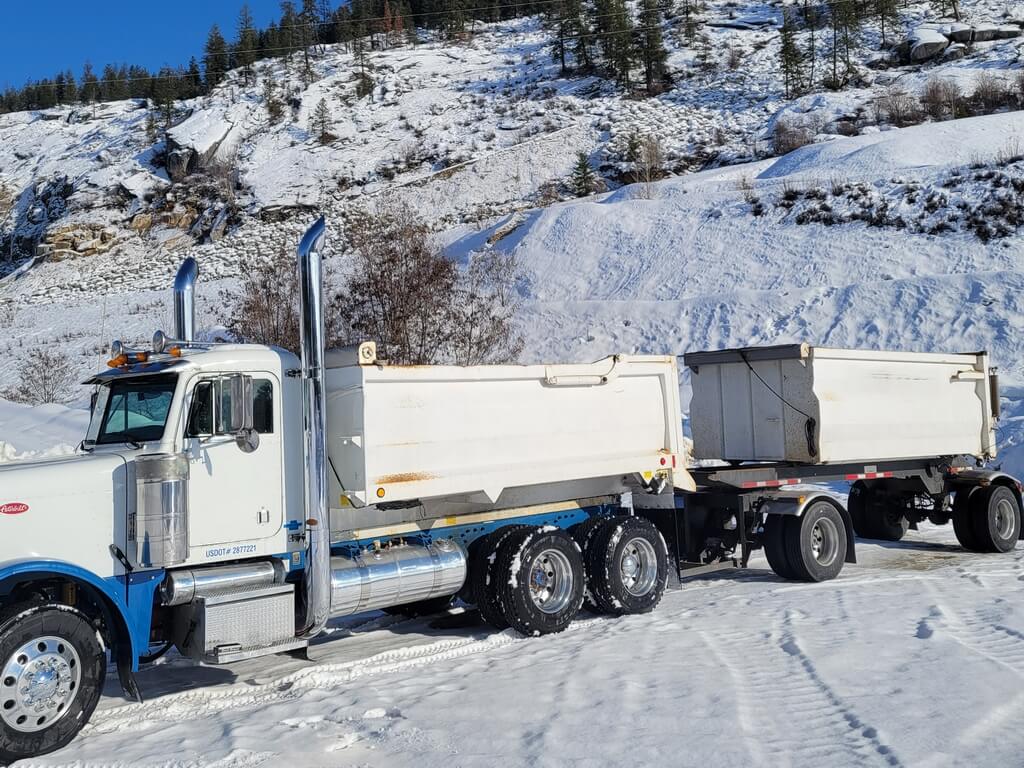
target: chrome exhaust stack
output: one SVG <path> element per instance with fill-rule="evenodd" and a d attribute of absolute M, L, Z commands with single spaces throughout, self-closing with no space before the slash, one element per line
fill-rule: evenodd
<path fill-rule="evenodd" d="M 324 218 L 320 217 L 305 233 L 297 249 L 298 265 L 301 378 L 303 393 L 303 405 L 307 558 L 303 577 L 305 610 L 298 636 L 311 639 L 323 630 L 330 615 L 332 587 L 329 514 L 327 498 L 327 470 L 324 349 L 325 345 L 322 276 L 322 250 L 325 243 L 326 228 Z"/>
<path fill-rule="evenodd" d="M 189 257 L 183 261 L 176 275 L 173 288 L 174 300 L 174 321 L 175 341 L 190 342 L 194 341 L 195 329 L 195 299 L 194 288 L 198 275 L 198 266 L 195 258 Z"/>

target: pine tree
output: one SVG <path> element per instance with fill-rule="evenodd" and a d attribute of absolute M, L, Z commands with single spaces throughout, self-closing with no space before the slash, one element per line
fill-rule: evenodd
<path fill-rule="evenodd" d="M 569 25 L 569 29 L 573 42 L 572 52 L 578 66 L 586 70 L 590 69 L 592 65 L 593 32 L 586 18 L 582 0 L 565 0 L 564 6 Z"/>
<path fill-rule="evenodd" d="M 630 71 L 633 61 L 633 24 L 624 0 L 611 0 L 611 22 L 609 34 L 610 40 L 610 63 L 616 74 L 618 82 L 629 89 L 630 84 Z"/>
<path fill-rule="evenodd" d="M 886 24 L 889 24 L 890 28 L 895 28 L 899 23 L 899 15 L 897 7 L 897 0 L 873 0 L 873 10 L 879 24 L 883 47 L 887 46 Z"/>
<path fill-rule="evenodd" d="M 235 50 L 235 63 L 242 68 L 245 84 L 252 84 L 254 80 L 252 66 L 257 56 L 258 36 L 248 4 L 243 4 L 239 14 L 238 27 L 238 35 Z"/>
<path fill-rule="evenodd" d="M 283 116 L 284 110 L 284 106 L 277 95 L 275 82 L 273 77 L 268 76 L 264 78 L 263 91 L 263 95 L 264 105 L 267 111 L 268 117 L 271 123 L 276 123 L 280 121 Z"/>
<path fill-rule="evenodd" d="M 563 1 L 558 1 L 547 7 L 545 25 L 549 27 L 552 37 L 550 45 L 553 60 L 558 62 L 560 66 L 560 73 L 564 75 L 568 71 L 567 58 L 567 38 L 569 34 L 568 23 L 566 18 L 567 10 Z"/>
<path fill-rule="evenodd" d="M 177 73 L 169 67 L 163 66 L 153 82 L 153 100 L 163 119 L 165 129 L 169 127 L 173 119 L 174 103 L 177 96 L 178 84 Z"/>
<path fill-rule="evenodd" d="M 570 181 L 571 186 L 574 192 L 577 197 L 584 197 L 589 195 L 594 191 L 595 176 L 586 153 L 581 151 L 577 155 L 577 159 L 573 169 Z"/>
<path fill-rule="evenodd" d="M 667 76 L 666 68 L 667 52 L 664 45 L 661 28 L 661 13 L 656 0 L 641 0 L 639 52 L 644 66 L 645 87 L 648 95 L 654 95 L 661 91 Z"/>
<path fill-rule="evenodd" d="M 94 73 L 90 63 L 86 62 L 84 66 L 81 81 L 82 84 L 80 93 L 82 101 L 86 103 L 94 102 L 99 99 L 100 93 L 98 80 Z"/>
<path fill-rule="evenodd" d="M 303 7 L 299 18 L 300 26 L 300 36 L 303 55 L 302 80 L 307 86 L 315 80 L 315 76 L 310 56 L 310 47 L 317 44 L 317 12 L 315 0 L 303 0 Z"/>
<path fill-rule="evenodd" d="M 148 110 L 145 128 L 147 141 L 150 145 L 156 143 L 159 134 L 156 119 L 153 110 Z"/>
<path fill-rule="evenodd" d="M 783 10 L 783 22 L 780 35 L 781 39 L 780 55 L 786 99 L 790 98 L 802 89 L 801 79 L 802 75 L 802 54 L 796 42 L 793 21 L 790 14 L 787 10 Z"/>
<path fill-rule="evenodd" d="M 323 97 L 316 106 L 312 116 L 311 116 L 309 129 L 311 134 L 315 135 L 322 144 L 330 143 L 334 138 L 330 131 L 333 122 L 329 108 Z"/>
<path fill-rule="evenodd" d="M 299 48 L 301 39 L 299 16 L 295 8 L 294 3 L 289 0 L 284 0 L 281 4 L 281 16 L 279 26 L 279 53 L 283 59 L 287 59 Z"/>
<path fill-rule="evenodd" d="M 227 45 L 219 29 L 218 25 L 214 24 L 211 28 L 204 49 L 205 82 L 207 89 L 211 91 L 222 82 L 229 68 L 229 61 Z"/>
<path fill-rule="evenodd" d="M 202 93 L 202 75 L 196 58 L 194 56 L 190 58 L 189 65 L 183 81 L 183 92 L 180 97 L 185 99 L 194 98 Z"/>
<path fill-rule="evenodd" d="M 817 58 L 817 49 L 816 45 L 817 31 L 820 20 L 817 6 L 811 6 L 811 0 L 804 0 L 803 11 L 804 20 L 808 28 L 808 39 L 806 53 L 804 57 L 808 64 L 808 68 L 807 87 L 811 89 L 815 88 L 815 70 Z"/>

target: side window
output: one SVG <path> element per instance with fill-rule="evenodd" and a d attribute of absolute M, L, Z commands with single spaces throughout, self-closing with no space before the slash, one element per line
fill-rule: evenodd
<path fill-rule="evenodd" d="M 186 436 L 191 437 L 210 435 L 214 434 L 213 401 L 213 381 L 202 381 L 197 384 L 193 391 L 193 396 Z"/>
<path fill-rule="evenodd" d="M 253 427 L 258 433 L 267 434 L 274 432 L 273 387 L 272 381 L 265 379 L 253 379 L 254 402 L 253 419 Z"/>
<path fill-rule="evenodd" d="M 210 436 L 217 433 L 214 413 L 215 409 L 216 389 L 212 380 L 199 382 L 194 388 L 186 437 Z M 253 379 L 254 406 L 253 411 L 253 427 L 258 433 L 269 434 L 274 432 L 273 382 L 267 379 Z M 222 423 L 229 416 L 230 400 L 224 397 L 217 405 L 223 416 Z"/>

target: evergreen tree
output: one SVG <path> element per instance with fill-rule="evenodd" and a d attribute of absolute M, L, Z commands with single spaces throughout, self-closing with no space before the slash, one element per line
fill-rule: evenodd
<path fill-rule="evenodd" d="M 155 116 L 153 110 L 149 110 L 147 116 L 145 127 L 146 136 L 148 144 L 154 144 L 158 139 L 159 132 Z"/>
<path fill-rule="evenodd" d="M 327 144 L 334 138 L 330 131 L 332 124 L 332 117 L 328 106 L 325 99 L 321 98 L 315 108 L 310 120 L 310 124 L 309 129 L 311 134 L 315 135 L 322 144 Z"/>
<path fill-rule="evenodd" d="M 895 29 L 900 22 L 897 6 L 897 0 L 873 0 L 873 10 L 879 24 L 883 47 L 887 46 L 886 26 L 888 22 L 890 29 Z"/>
<path fill-rule="evenodd" d="M 178 87 L 178 80 L 177 73 L 168 66 L 163 66 L 153 81 L 153 100 L 156 107 L 161 113 L 165 129 L 169 127 L 173 119 L 174 103 L 177 97 Z"/>
<path fill-rule="evenodd" d="M 630 84 L 630 71 L 633 61 L 633 24 L 624 0 L 610 0 L 611 23 L 608 35 L 610 41 L 608 49 L 608 54 L 609 61 L 619 83 L 628 88 Z"/>
<path fill-rule="evenodd" d="M 300 16 L 300 33 L 303 56 L 302 79 L 307 86 L 314 81 L 315 77 L 310 56 L 310 47 L 317 44 L 317 15 L 316 0 L 303 0 L 303 6 Z"/>
<path fill-rule="evenodd" d="M 235 49 L 235 60 L 237 65 L 242 68 L 245 84 L 253 84 L 253 63 L 257 60 L 258 36 L 248 4 L 242 4 L 239 16 L 238 25 L 238 34 Z"/>
<path fill-rule="evenodd" d="M 196 58 L 194 56 L 190 58 L 189 65 L 183 80 L 183 92 L 180 97 L 186 99 L 198 97 L 202 91 L 202 75 Z"/>
<path fill-rule="evenodd" d="M 804 0 L 803 11 L 803 17 L 808 29 L 808 38 L 806 52 L 804 58 L 808 64 L 807 88 L 813 89 L 815 85 L 815 70 L 817 58 L 817 48 L 816 44 L 817 32 L 820 21 L 820 16 L 817 5 L 811 5 L 811 0 Z"/>
<path fill-rule="evenodd" d="M 577 197 L 584 197 L 589 195 L 594 191 L 595 177 L 593 170 L 591 168 L 587 154 L 581 151 L 577 155 L 577 159 L 573 169 L 570 181 L 571 186 L 574 192 Z"/>
<path fill-rule="evenodd" d="M 100 97 L 100 93 L 98 80 L 94 73 L 90 63 L 86 62 L 84 66 L 81 81 L 82 84 L 80 94 L 83 102 L 88 103 L 97 101 Z"/>
<path fill-rule="evenodd" d="M 578 66 L 588 70 L 592 67 L 593 34 L 586 17 L 582 0 L 565 0 L 565 9 L 573 42 L 573 55 Z"/>
<path fill-rule="evenodd" d="M 832 47 L 830 52 L 832 63 L 831 88 L 841 88 L 845 83 L 852 68 L 851 55 L 859 43 L 861 20 L 859 9 L 853 0 L 839 0 L 831 8 Z M 840 61 L 844 64 L 843 73 L 840 77 L 839 68 Z"/>
<path fill-rule="evenodd" d="M 786 99 L 790 98 L 802 89 L 802 54 L 796 41 L 793 21 L 789 12 L 784 9 L 781 36 L 780 56 Z"/>
<path fill-rule="evenodd" d="M 568 71 L 567 58 L 567 39 L 569 32 L 566 17 L 566 9 L 564 1 L 553 2 L 548 8 L 546 14 L 545 24 L 550 30 L 552 37 L 551 44 L 552 59 L 560 64 L 560 73 L 564 75 Z"/>
<path fill-rule="evenodd" d="M 281 4 L 281 16 L 279 26 L 279 55 L 287 60 L 295 51 L 299 49 L 301 38 L 299 17 L 294 4 L 289 0 L 284 0 Z"/>
<path fill-rule="evenodd" d="M 207 89 L 211 91 L 222 82 L 229 68 L 229 59 L 227 45 L 219 29 L 218 25 L 214 24 L 210 29 L 204 49 L 205 82 Z"/>
<path fill-rule="evenodd" d="M 645 85 L 648 95 L 653 95 L 661 91 L 667 76 L 666 66 L 667 52 L 664 46 L 661 28 L 661 13 L 656 0 L 641 0 L 639 48 L 640 57 L 643 63 L 644 71 Z"/>
<path fill-rule="evenodd" d="M 275 82 L 273 77 L 269 77 L 264 78 L 263 91 L 263 95 L 264 105 L 271 123 L 276 123 L 280 121 L 283 116 L 284 111 L 284 107 L 277 95 Z"/>

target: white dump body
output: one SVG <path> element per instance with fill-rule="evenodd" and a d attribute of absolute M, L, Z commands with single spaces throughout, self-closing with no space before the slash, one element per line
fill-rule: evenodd
<path fill-rule="evenodd" d="M 987 353 L 949 354 L 886 352 L 825 348 L 802 344 L 686 354 L 685 363 L 690 368 L 693 394 L 689 412 L 696 459 L 830 463 L 968 455 L 989 459 L 996 454 L 992 394 Z"/>
<path fill-rule="evenodd" d="M 510 489 L 557 487 L 562 489 L 532 493 L 531 502 L 542 503 L 569 492 L 569 482 L 606 477 L 621 486 L 623 476 L 671 471 L 676 466 L 677 483 L 692 484 L 685 470 L 675 357 L 618 356 L 583 365 L 494 365 L 467 367 L 446 366 L 332 365 L 329 353 L 326 378 L 329 472 L 332 510 L 384 502 L 390 510 L 395 502 L 448 498 L 468 504 L 495 504 Z M 612 485 L 591 486 L 597 493 Z"/>

